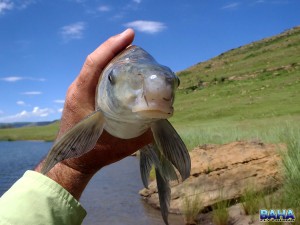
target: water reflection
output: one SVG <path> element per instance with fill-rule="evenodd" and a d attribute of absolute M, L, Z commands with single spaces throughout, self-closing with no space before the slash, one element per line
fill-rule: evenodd
<path fill-rule="evenodd" d="M 151 225 L 162 225 L 164 224 L 159 210 L 157 210 L 145 203 L 137 193 L 143 187 L 142 184 L 139 172 L 139 167 L 138 160 L 133 157 L 127 157 L 121 161 L 105 168 L 98 172 L 89 184 L 82 196 L 81 201 L 82 204 L 88 212 L 88 214 L 83 224 L 86 225 L 99 224 L 122 225 L 140 224 Z M 182 216 L 170 215 L 170 224 L 175 225 L 183 224 Z"/>

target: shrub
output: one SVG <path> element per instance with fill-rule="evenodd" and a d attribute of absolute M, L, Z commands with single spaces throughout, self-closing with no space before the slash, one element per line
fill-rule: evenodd
<path fill-rule="evenodd" d="M 262 194 L 258 192 L 257 192 L 253 189 L 247 189 L 241 199 L 243 208 L 244 210 L 246 215 L 253 215 L 259 212 L 260 207 L 260 203 L 262 199 Z"/>
<path fill-rule="evenodd" d="M 197 224 L 196 222 L 197 216 L 203 208 L 203 203 L 201 197 L 200 199 L 200 194 L 192 194 L 194 195 L 186 196 L 184 197 L 182 202 L 181 205 L 181 211 L 184 217 L 185 223 L 185 224 L 189 225 L 193 224 Z"/>
<path fill-rule="evenodd" d="M 229 202 L 227 201 L 218 201 L 213 207 L 212 218 L 213 216 L 213 223 L 216 225 L 227 225 L 229 220 L 229 215 L 228 210 Z"/>

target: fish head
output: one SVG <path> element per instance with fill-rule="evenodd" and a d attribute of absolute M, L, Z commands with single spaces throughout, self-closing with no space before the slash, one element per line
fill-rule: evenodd
<path fill-rule="evenodd" d="M 125 117 L 129 119 L 165 119 L 171 117 L 173 114 L 173 107 L 175 92 L 179 84 L 179 79 L 171 69 L 165 66 L 158 64 L 152 56 L 140 47 L 135 46 L 131 46 L 114 58 L 104 70 L 100 79 L 96 101 L 97 106 L 108 115 L 112 116 Z"/>

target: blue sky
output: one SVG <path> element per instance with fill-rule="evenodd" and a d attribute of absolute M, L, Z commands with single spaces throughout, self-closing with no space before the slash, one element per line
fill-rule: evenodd
<path fill-rule="evenodd" d="M 171 0 L 167 1 L 153 0 L 47 0 L 0 0 L 0 122 L 31 121 L 46 121 L 60 118 L 66 91 L 69 85 L 77 75 L 87 55 L 100 44 L 110 36 L 120 32 L 129 27 L 135 28 L 136 34 L 134 44 L 141 46 L 149 52 L 161 63 L 170 67 L 175 71 L 180 71 L 201 61 L 205 61 L 226 51 L 257 40 L 274 35 L 300 24 L 300 0 Z"/>

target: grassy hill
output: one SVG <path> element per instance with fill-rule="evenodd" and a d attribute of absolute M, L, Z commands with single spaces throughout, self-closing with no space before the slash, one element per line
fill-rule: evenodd
<path fill-rule="evenodd" d="M 41 140 L 50 141 L 54 140 L 58 131 L 59 124 L 59 120 L 55 122 L 44 126 L 26 126 L 18 128 L 12 128 L 0 129 L 0 140 L 5 141 L 24 140 Z"/>
<path fill-rule="evenodd" d="M 0 123 L 0 129 L 3 128 L 18 128 L 28 126 L 43 126 L 56 122 L 54 121 L 43 121 L 41 122 L 21 122 L 5 123 Z"/>
<path fill-rule="evenodd" d="M 300 126 L 300 27 L 296 27 L 278 35 L 231 50 L 205 62 L 198 64 L 178 73 L 181 80 L 181 85 L 175 105 L 176 113 L 171 120 L 175 125 L 190 147 L 203 143 L 222 143 L 239 139 L 261 139 L 268 142 L 278 142 L 280 134 L 286 126 Z"/>
<path fill-rule="evenodd" d="M 177 93 L 175 104 L 175 114 L 171 121 L 177 129 L 189 148 L 206 143 L 223 143 L 239 139 L 261 140 L 268 142 L 280 142 L 280 133 L 285 132 L 285 127 L 299 127 L 300 121 L 300 27 L 296 27 L 278 35 L 231 50 L 207 61 L 199 63 L 183 71 L 177 72 L 181 80 L 181 85 Z M 0 130 L 0 140 L 31 139 L 53 139 L 58 129 L 58 124 L 39 127 Z"/>

